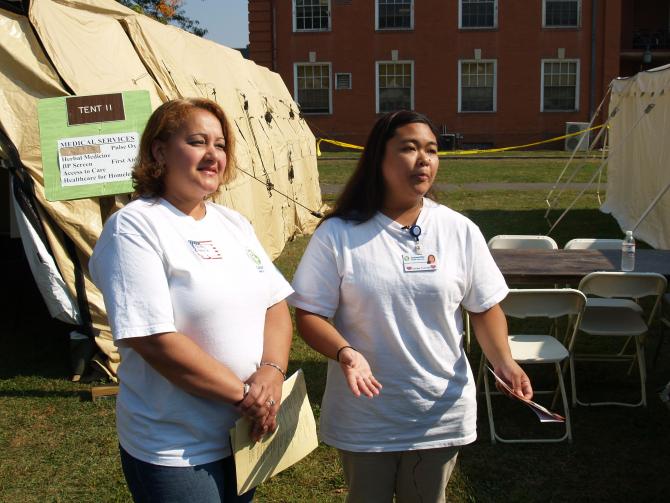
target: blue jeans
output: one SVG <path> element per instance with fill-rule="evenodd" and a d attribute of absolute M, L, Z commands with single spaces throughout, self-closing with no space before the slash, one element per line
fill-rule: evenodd
<path fill-rule="evenodd" d="M 237 495 L 234 459 L 232 455 L 221 460 L 197 466 L 183 467 L 173 467 L 157 465 L 141 461 L 133 457 L 119 445 L 123 472 L 134 501 L 138 503 L 247 503 L 252 501 L 255 490 L 249 491 L 240 496 Z"/>

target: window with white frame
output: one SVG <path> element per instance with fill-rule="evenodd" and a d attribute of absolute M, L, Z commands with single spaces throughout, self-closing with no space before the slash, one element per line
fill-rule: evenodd
<path fill-rule="evenodd" d="M 459 5 L 459 28 L 493 28 L 497 27 L 497 20 L 498 0 L 460 0 Z"/>
<path fill-rule="evenodd" d="M 412 110 L 414 106 L 413 99 L 413 61 L 395 61 L 393 62 L 377 62 L 377 113 L 383 113 L 406 109 Z"/>
<path fill-rule="evenodd" d="M 579 107 L 579 60 L 542 60 L 542 111 L 576 111 Z"/>
<path fill-rule="evenodd" d="M 294 66 L 294 79 L 295 99 L 298 103 L 302 112 L 306 114 L 331 114 L 331 67 L 330 63 L 296 63 Z"/>
<path fill-rule="evenodd" d="M 413 0 L 375 0 L 376 14 L 376 30 L 392 30 L 413 29 Z"/>
<path fill-rule="evenodd" d="M 459 112 L 492 112 L 496 111 L 496 69 L 497 64 L 496 60 L 461 60 L 459 66 Z"/>
<path fill-rule="evenodd" d="M 543 27 L 578 27 L 580 24 L 581 0 L 543 0 Z"/>
<path fill-rule="evenodd" d="M 329 31 L 331 27 L 330 8 L 330 0 L 293 0 L 293 23 L 294 31 Z"/>

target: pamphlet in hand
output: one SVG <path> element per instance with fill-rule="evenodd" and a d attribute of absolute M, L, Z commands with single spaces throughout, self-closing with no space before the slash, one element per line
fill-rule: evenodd
<path fill-rule="evenodd" d="M 564 422 L 566 418 L 556 413 L 550 411 L 544 407 L 530 400 L 517 395 L 488 365 L 487 368 L 495 378 L 502 388 L 508 392 L 510 396 L 528 405 L 536 414 L 541 422 Z"/>
<path fill-rule="evenodd" d="M 257 443 L 251 438 L 252 422 L 246 417 L 240 418 L 230 432 L 231 442 L 235 463 L 238 495 L 242 494 L 299 461 L 316 448 L 318 443 L 315 421 L 307 394 L 303 370 L 299 370 L 284 382 L 280 409 L 277 417 L 278 427 L 274 433 L 265 436 Z"/>

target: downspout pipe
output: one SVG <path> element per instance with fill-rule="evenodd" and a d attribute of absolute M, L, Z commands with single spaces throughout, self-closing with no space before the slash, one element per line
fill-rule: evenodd
<path fill-rule="evenodd" d="M 271 56 L 272 62 L 272 69 L 275 73 L 277 70 L 277 50 L 276 17 L 276 5 L 275 0 L 271 0 L 271 22 L 272 52 Z"/>
<path fill-rule="evenodd" d="M 598 0 L 591 0 L 591 47 L 590 68 L 589 83 L 590 87 L 589 92 L 589 113 L 588 120 L 592 118 L 594 111 L 596 84 L 596 32 L 597 20 Z"/>

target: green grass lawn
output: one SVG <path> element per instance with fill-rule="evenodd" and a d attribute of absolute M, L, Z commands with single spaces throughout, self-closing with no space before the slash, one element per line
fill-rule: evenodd
<path fill-rule="evenodd" d="M 508 158 L 535 158 L 539 157 L 552 158 L 558 157 L 566 159 L 572 157 L 572 152 L 563 150 L 557 150 L 537 149 L 535 150 L 513 150 L 491 153 L 468 154 L 464 155 L 453 152 L 441 155 L 442 158 L 472 158 L 485 159 L 505 157 Z M 338 147 L 331 147 L 322 142 L 321 148 L 322 154 L 318 160 L 328 160 L 336 158 L 343 159 L 358 157 L 362 150 L 348 149 L 342 149 Z M 578 158 L 600 158 L 603 152 L 599 150 L 594 150 L 585 155 L 583 152 L 579 152 L 573 157 Z"/>
<path fill-rule="evenodd" d="M 87 502 L 130 501 L 120 469 L 114 425 L 114 398 L 91 403 L 88 385 L 68 383 L 68 326 L 50 319 L 17 244 L 3 242 L 7 284 L 12 286 L 13 296 L 2 306 L 0 332 L 0 502 Z M 670 414 L 654 392 L 670 379 L 670 344 L 664 346 L 656 366 L 648 369 L 649 408 L 635 409 L 609 407 L 572 409 L 574 444 L 490 445 L 484 400 L 479 402 L 478 441 L 462 449 L 457 467 L 448 488 L 449 502 L 539 501 L 664 501 L 670 489 L 670 482 L 664 474 L 670 464 Z M 467 215 L 479 225 L 487 239 L 495 234 L 545 233 L 548 227 L 544 217 L 544 191 L 459 191 L 437 194 L 438 200 Z M 321 502 L 344 501 L 346 489 L 335 451 L 322 444 L 312 455 L 259 488 L 257 502 Z M 589 191 L 551 235 L 561 244 L 574 237 L 607 237 L 622 235 L 613 218 L 598 211 L 595 195 Z M 295 336 L 291 353 L 290 372 L 301 367 L 305 372 L 309 395 L 317 418 L 325 383 L 326 361 Z M 635 375 L 627 377 L 625 368 L 610 367 L 592 371 L 580 366 L 586 395 L 602 387 L 624 393 L 635 393 Z M 496 416 L 504 433 L 513 434 L 522 428 L 542 433 L 555 427 L 539 424 L 528 409 L 502 398 L 495 403 Z M 288 244 L 276 263 L 287 278 L 291 278 L 309 238 L 300 236 Z M 460 167 L 463 183 L 486 180 L 481 173 L 498 171 L 501 161 L 489 160 L 474 168 Z M 529 160 L 526 164 L 514 159 L 523 169 L 535 172 L 539 180 L 552 180 L 556 167 Z M 320 162 L 323 178 L 327 178 L 331 161 Z M 534 382 L 541 383 L 547 379 L 547 374 L 533 373 Z M 658 335 L 654 332 L 649 343 L 653 355 Z M 474 348 L 471 363 L 476 368 L 479 352 Z M 565 195 L 562 208 L 571 201 L 574 192 Z"/>
<path fill-rule="evenodd" d="M 490 160 L 472 157 L 467 159 L 457 159 L 441 158 L 436 183 L 451 183 L 455 184 L 470 183 L 496 183 L 500 182 L 513 183 L 554 183 L 565 167 L 568 159 L 544 159 L 540 158 L 526 159 L 513 158 L 507 159 L 494 159 Z M 330 184 L 344 184 L 349 177 L 355 166 L 355 161 L 348 159 L 334 159 L 330 160 L 319 161 L 320 182 Z M 600 165 L 600 161 L 593 159 L 575 159 L 567 168 L 561 180 L 565 181 L 575 172 L 572 182 L 588 182 L 594 173 Z M 603 176 L 601 180 L 605 182 L 607 177 Z"/>

